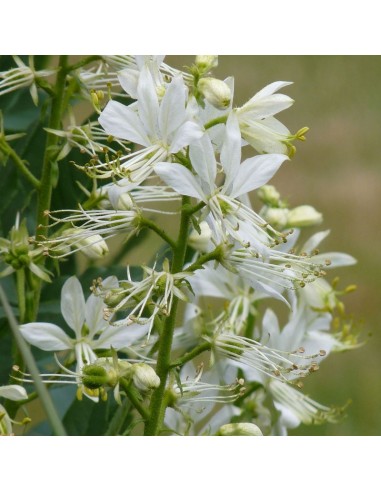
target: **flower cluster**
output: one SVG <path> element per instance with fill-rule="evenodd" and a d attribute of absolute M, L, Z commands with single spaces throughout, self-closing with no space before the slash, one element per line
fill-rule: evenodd
<path fill-rule="evenodd" d="M 330 352 L 358 346 L 357 338 L 337 328 L 337 317 L 344 312 L 339 295 L 353 290 L 351 285 L 341 293 L 325 279 L 328 269 L 354 264 L 354 257 L 341 253 L 320 253 L 317 248 L 329 231 L 315 233 L 300 247 L 300 229 L 321 224 L 323 215 L 308 204 L 292 208 L 269 181 L 296 154 L 295 142 L 306 140 L 307 126 L 293 133 L 277 119 L 279 113 L 293 105 L 293 99 L 279 92 L 292 83 L 281 80 L 268 85 L 239 107 L 234 106 L 234 79 L 217 80 L 211 73 L 219 61 L 215 55 L 201 55 L 186 72 L 169 67 L 160 56 L 105 56 L 90 68 L 75 68 L 70 76 L 99 115 L 98 120 L 77 126 L 72 118 L 67 128 L 46 130 L 60 139 L 57 161 L 76 148 L 89 162 L 74 165 L 92 179 L 92 190 L 83 187 L 85 197 L 78 209 L 46 210 L 41 231 L 29 247 L 15 237 L 1 244 L 4 261 L 9 264 L 3 275 L 25 265 L 44 281 L 49 279 L 43 268 L 32 262 L 39 253 L 57 260 L 80 251 L 93 260 L 103 258 L 112 247 L 107 241 L 112 237 L 135 238 L 146 228 L 160 240 L 154 253 L 138 269 L 127 265 L 125 278 L 96 278 L 86 301 L 79 279 L 73 276 L 64 281 L 61 297 L 61 313 L 71 333 L 52 323 L 35 321 L 21 324 L 21 334 L 30 344 L 45 351 L 65 352 L 64 363 L 58 362 L 60 373 L 44 375 L 49 384 L 65 382 L 79 386 L 78 396 L 85 395 L 96 401 L 111 387 L 118 404 L 126 397 L 144 422 L 146 434 L 193 434 L 240 435 L 284 434 L 295 425 L 336 421 L 342 410 L 319 404 L 302 393 L 303 379 L 316 371 Z M 289 309 L 287 322 L 281 322 L 275 312 L 276 306 Z M 255 211 L 249 193 L 256 191 L 264 206 Z M 25 85 L 49 74 L 32 72 L 24 76 Z M 242 146 L 248 147 L 251 156 L 242 160 Z M 185 306 L 181 322 L 179 305 Z M 20 379 L 31 381 L 23 372 Z"/>

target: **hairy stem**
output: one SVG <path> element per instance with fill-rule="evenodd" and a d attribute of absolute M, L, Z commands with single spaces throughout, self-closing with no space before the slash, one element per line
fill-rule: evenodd
<path fill-rule="evenodd" d="M 171 351 L 174 331 L 176 324 L 176 316 L 179 299 L 175 296 L 170 315 L 166 320 L 164 324 L 164 328 L 160 338 L 157 364 L 156 371 L 160 381 L 159 387 L 153 392 L 150 407 L 150 418 L 145 427 L 145 435 L 159 435 L 164 418 L 167 402 L 164 398 L 168 374 L 171 369 Z M 184 196 L 182 200 L 182 208 L 180 225 L 177 243 L 174 253 L 171 271 L 173 274 L 181 271 L 183 267 L 187 245 L 188 231 L 190 223 L 190 216 L 186 209 L 190 202 L 190 197 Z"/>

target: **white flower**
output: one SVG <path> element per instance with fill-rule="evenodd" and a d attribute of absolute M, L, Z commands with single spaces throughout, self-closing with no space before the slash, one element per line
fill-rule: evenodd
<path fill-rule="evenodd" d="M 242 277 L 220 266 L 213 268 L 206 264 L 203 269 L 196 271 L 189 281 L 197 297 L 212 297 L 221 299 L 225 299 L 229 302 L 224 304 L 224 308 L 219 315 L 214 321 L 217 326 L 223 319 L 225 327 L 229 327 L 233 332 L 237 334 L 241 332 L 248 322 L 248 316 L 257 314 L 253 303 L 261 297 L 259 293 L 254 291 L 251 285 Z"/>
<path fill-rule="evenodd" d="M 46 213 L 53 222 L 50 227 L 65 224 L 69 224 L 73 226 L 68 229 L 64 230 L 60 236 L 53 236 L 45 240 L 40 243 L 51 256 L 58 257 L 66 256 L 72 252 L 77 251 L 81 251 L 91 258 L 99 258 L 105 256 L 108 252 L 108 247 L 104 240 L 114 236 L 119 233 L 126 233 L 135 234 L 139 227 L 139 219 L 140 213 L 137 206 L 132 210 L 86 210 L 82 208 L 79 210 L 60 210 L 53 213 Z M 60 214 L 65 214 L 61 219 Z"/>
<path fill-rule="evenodd" d="M 239 121 L 242 137 L 260 153 L 289 153 L 292 147 L 290 142 L 296 138 L 295 136 L 290 134 L 289 130 L 273 116 L 279 112 L 291 106 L 294 101 L 288 96 L 281 94 L 274 94 L 275 92 L 284 87 L 292 83 L 281 81 L 271 83 L 256 94 L 247 102 L 241 107 L 235 110 Z"/>
<path fill-rule="evenodd" d="M 236 117 L 231 113 L 226 126 L 226 132 L 229 137 L 225 139 L 220 158 L 225 175 L 224 185 L 220 186 L 216 183 L 217 173 L 217 165 L 211 140 L 207 134 L 197 141 L 190 145 L 190 159 L 196 175 L 180 164 L 159 162 L 155 168 L 156 173 L 169 185 L 179 193 L 183 195 L 191 196 L 207 204 L 211 216 L 205 219 L 213 231 L 217 242 L 224 241 L 230 237 L 242 244 L 247 243 L 246 239 L 239 229 L 243 223 L 248 224 L 245 233 L 250 235 L 250 239 L 259 247 L 261 243 L 267 246 L 274 242 L 269 234 L 265 232 L 266 224 L 261 217 L 240 201 L 237 198 L 267 183 L 288 157 L 276 154 L 249 158 L 240 165 L 241 155 L 241 138 Z"/>
<path fill-rule="evenodd" d="M 65 144 L 57 157 L 57 160 L 61 160 L 68 155 L 72 148 L 77 148 L 81 151 L 79 152 L 88 154 L 92 159 L 96 159 L 96 153 L 106 153 L 110 155 L 116 156 L 121 150 L 126 153 L 131 152 L 126 145 L 127 142 L 118 139 L 110 138 L 96 121 L 90 122 L 84 125 L 76 125 L 73 120 L 70 125 L 64 130 L 60 130 L 45 128 L 47 132 L 52 133 L 66 140 Z M 116 142 L 121 149 L 117 150 L 110 146 L 111 141 Z"/>
<path fill-rule="evenodd" d="M 72 276 L 64 284 L 61 295 L 61 309 L 62 315 L 73 334 L 72 338 L 61 328 L 53 323 L 41 322 L 34 322 L 21 325 L 20 330 L 24 338 L 32 345 L 46 351 L 54 351 L 69 350 L 73 352 L 77 361 L 76 372 L 79 373 L 84 365 L 94 362 L 98 358 L 93 351 L 97 349 L 108 349 L 112 347 L 117 350 L 128 346 L 134 340 L 141 336 L 141 327 L 137 326 L 126 327 L 126 325 L 110 326 L 104 318 L 104 310 L 105 306 L 102 299 L 92 294 L 85 300 L 81 285 L 77 278 Z M 117 285 L 116 277 L 109 277 L 102 282 L 110 288 Z"/>
<path fill-rule="evenodd" d="M 176 297 L 184 301 L 189 300 L 180 287 L 192 273 L 181 272 L 174 274 L 169 273 L 168 261 L 163 263 L 163 271 L 158 272 L 154 269 L 147 267 L 142 267 L 146 276 L 140 281 L 134 281 L 131 277 L 129 267 L 127 269 L 127 280 L 119 282 L 119 286 L 110 289 L 108 285 L 101 285 L 97 291 L 97 294 L 103 297 L 104 301 L 108 307 L 106 311 L 109 320 L 117 311 L 127 311 L 128 313 L 124 319 L 112 322 L 112 326 L 128 325 L 136 322 L 145 326 L 149 338 L 156 315 L 159 314 L 166 316 L 170 315 L 174 298 Z M 151 309 L 151 314 L 147 317 L 144 312 L 147 307 Z"/>
<path fill-rule="evenodd" d="M 5 94 L 25 87 L 29 87 L 31 96 L 35 105 L 38 105 L 38 91 L 35 79 L 48 77 L 56 72 L 56 70 L 42 70 L 36 71 L 34 67 L 34 61 L 32 56 L 29 57 L 29 65 L 27 65 L 17 56 L 13 56 L 14 61 L 16 62 L 17 68 L 16 67 L 0 73 L 0 96 Z"/>
<path fill-rule="evenodd" d="M 124 157 L 119 160 L 93 166 L 91 171 L 102 177 L 118 176 L 129 180 L 132 188 L 146 179 L 152 172 L 156 163 L 170 158 L 171 154 L 176 154 L 192 141 L 202 136 L 202 130 L 196 123 L 190 120 L 186 110 L 187 90 L 181 77 L 176 75 L 168 85 L 161 100 L 158 96 L 153 78 L 147 67 L 143 67 L 139 75 L 137 90 L 138 101 L 129 107 L 115 101 L 110 101 L 100 116 L 99 121 L 106 132 L 111 135 L 141 145 L 143 149 Z"/>
<path fill-rule="evenodd" d="M 268 390 L 274 400 L 274 405 L 280 413 L 279 421 L 277 425 L 278 434 L 285 435 L 287 432 L 287 428 L 293 428 L 303 423 L 307 425 L 320 424 L 327 422 L 336 422 L 343 411 L 343 408 L 328 407 L 317 402 L 302 393 L 291 386 L 278 380 L 271 380 L 268 386 Z"/>

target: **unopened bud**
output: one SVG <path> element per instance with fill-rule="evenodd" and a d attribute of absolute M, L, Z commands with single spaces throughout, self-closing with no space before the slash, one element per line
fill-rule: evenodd
<path fill-rule="evenodd" d="M 204 252 L 207 251 L 212 236 L 212 232 L 207 222 L 203 221 L 199 225 L 201 233 L 200 235 L 195 229 L 190 234 L 188 240 L 188 244 L 193 248 L 198 251 Z"/>
<path fill-rule="evenodd" d="M 119 210 L 123 210 L 128 211 L 133 209 L 134 208 L 134 204 L 131 197 L 128 193 L 123 193 L 118 197 L 117 208 Z"/>
<path fill-rule="evenodd" d="M 285 208 L 268 208 L 264 214 L 264 218 L 268 223 L 276 228 L 282 229 L 285 228 L 288 223 L 288 220 L 289 210 Z"/>
<path fill-rule="evenodd" d="M 235 423 L 231 424 L 226 424 L 220 427 L 216 435 L 223 436 L 263 436 L 262 432 L 258 426 L 252 423 Z"/>
<path fill-rule="evenodd" d="M 97 259 L 102 257 L 108 254 L 109 250 L 107 245 L 101 235 L 95 234 L 87 237 L 79 238 L 81 231 L 85 233 L 88 232 L 79 228 L 72 228 L 65 231 L 64 235 L 68 237 L 67 244 L 71 246 L 74 246 L 79 249 L 88 257 L 93 259 Z"/>
<path fill-rule="evenodd" d="M 305 227 L 320 224 L 323 219 L 322 214 L 317 211 L 314 207 L 307 205 L 303 205 L 293 209 L 289 211 L 288 218 L 288 226 L 293 227 Z"/>
<path fill-rule="evenodd" d="M 143 391 L 147 391 L 151 389 L 157 388 L 160 384 L 160 379 L 157 375 L 153 368 L 148 365 L 144 363 L 137 363 L 132 366 L 132 376 L 133 382 L 138 389 Z"/>
<path fill-rule="evenodd" d="M 216 55 L 197 55 L 195 59 L 195 64 L 198 69 L 200 73 L 204 73 L 218 66 L 218 56 Z"/>
<path fill-rule="evenodd" d="M 231 102 L 231 91 L 228 85 L 224 82 L 218 79 L 210 77 L 206 77 L 201 79 L 198 84 L 198 88 L 200 92 L 211 105 L 220 110 L 223 110 L 228 108 Z"/>
<path fill-rule="evenodd" d="M 279 206 L 280 198 L 280 194 L 273 185 L 265 185 L 260 188 L 259 189 L 257 193 L 261 201 L 267 205 L 270 205 L 274 207 L 278 207 Z"/>

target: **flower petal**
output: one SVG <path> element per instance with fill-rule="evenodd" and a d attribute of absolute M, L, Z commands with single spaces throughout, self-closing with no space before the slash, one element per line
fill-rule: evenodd
<path fill-rule="evenodd" d="M 233 111 L 229 116 L 226 125 L 224 142 L 221 151 L 220 159 L 226 175 L 226 181 L 225 179 L 224 189 L 228 189 L 230 185 L 234 180 L 239 169 L 241 158 L 241 134 L 238 121 L 236 114 Z"/>
<path fill-rule="evenodd" d="M 85 316 L 86 324 L 89 329 L 88 339 L 92 339 L 96 333 L 98 333 L 104 329 L 108 327 L 108 322 L 104 318 L 104 312 L 105 304 L 101 298 L 91 294 L 86 302 L 85 311 L 86 315 Z M 117 288 L 119 284 L 115 276 L 110 276 L 112 277 L 108 277 L 102 281 L 102 286 L 108 288 Z"/>
<path fill-rule="evenodd" d="M 175 77 L 167 87 L 165 94 L 161 102 L 159 113 L 159 127 L 161 135 L 164 141 L 167 141 L 167 137 L 179 127 L 184 122 L 186 115 L 185 106 L 186 88 L 181 77 Z"/>
<path fill-rule="evenodd" d="M 64 350 L 72 348 L 72 341 L 64 331 L 56 325 L 50 323 L 36 322 L 28 323 L 20 326 L 20 331 L 25 340 L 32 345 L 46 351 L 53 351 Z"/>
<path fill-rule="evenodd" d="M 4 386 L 0 387 L 0 397 L 15 401 L 23 400 L 28 398 L 27 392 L 26 392 L 25 388 L 19 385 L 6 385 L 8 386 Z"/>
<path fill-rule="evenodd" d="M 69 327 L 76 333 L 77 339 L 82 336 L 81 332 L 85 319 L 85 300 L 81 284 L 75 276 L 71 276 L 64 284 L 61 293 L 61 311 L 64 318 Z"/>
<path fill-rule="evenodd" d="M 147 66 L 144 66 L 141 71 L 139 79 L 137 91 L 138 93 L 138 109 L 139 115 L 149 137 L 156 139 L 157 137 L 157 128 L 159 109 L 159 103 L 155 85 L 150 72 Z"/>
<path fill-rule="evenodd" d="M 208 134 L 204 134 L 202 138 L 190 145 L 189 152 L 192 165 L 197 174 L 201 179 L 201 180 L 207 184 L 210 191 L 215 190 L 215 181 L 217 170 L 217 166 L 213 147 Z"/>
<path fill-rule="evenodd" d="M 141 338 L 147 334 L 148 330 L 148 324 L 146 325 L 133 324 L 128 326 L 114 326 L 110 325 L 92 345 L 95 350 L 97 348 L 108 349 L 112 347 L 117 350 L 127 347 L 134 343 L 138 342 Z"/>
<path fill-rule="evenodd" d="M 169 149 L 170 153 L 176 153 L 194 141 L 202 137 L 204 133 L 200 126 L 196 123 L 192 121 L 186 121 L 177 131 L 173 137 L 171 144 Z"/>
<path fill-rule="evenodd" d="M 265 184 L 270 180 L 285 160 L 289 160 L 289 158 L 282 154 L 269 154 L 254 157 L 246 160 L 242 163 L 236 176 L 233 184 L 233 188 L 230 194 L 233 198 L 255 189 L 256 189 Z"/>
<path fill-rule="evenodd" d="M 161 162 L 155 165 L 155 171 L 162 180 L 180 194 L 197 198 L 202 200 L 204 195 L 200 185 L 194 175 L 190 171 L 180 164 Z"/>
<path fill-rule="evenodd" d="M 102 112 L 98 120 L 103 128 L 108 134 L 118 138 L 121 138 L 141 145 L 145 147 L 151 145 L 144 128 L 137 114 L 125 105 L 115 101 L 110 101 Z"/>

